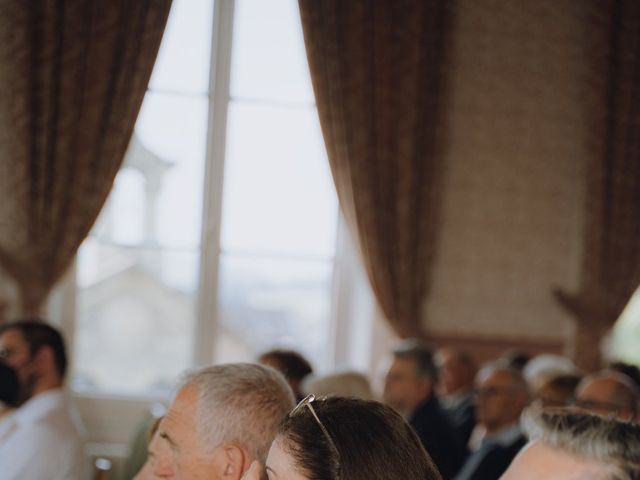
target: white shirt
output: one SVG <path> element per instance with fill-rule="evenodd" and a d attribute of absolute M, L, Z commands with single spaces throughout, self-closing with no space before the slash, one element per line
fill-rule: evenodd
<path fill-rule="evenodd" d="M 10 416 L 10 420 L 0 427 L 0 479 L 7 480 L 82 480 L 84 468 L 84 451 L 79 426 L 75 423 L 68 400 L 62 390 L 56 389 L 41 393 L 30 399 Z"/>

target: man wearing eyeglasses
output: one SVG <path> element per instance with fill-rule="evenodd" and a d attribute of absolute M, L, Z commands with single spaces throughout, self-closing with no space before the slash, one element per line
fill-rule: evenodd
<path fill-rule="evenodd" d="M 522 411 L 528 404 L 530 399 L 527 385 L 521 373 L 504 365 L 494 364 L 484 367 L 478 374 L 476 380 L 477 389 L 476 394 L 476 415 L 478 422 L 485 430 L 485 436 L 480 447 L 468 458 L 455 480 L 497 480 L 502 475 L 518 452 L 525 445 L 526 440 L 520 429 L 519 420 Z"/>
<path fill-rule="evenodd" d="M 67 366 L 67 360 L 63 338 L 55 328 L 41 321 L 22 321 L 5 325 L 0 328 L 0 357 L 15 370 L 20 381 L 22 405 L 13 414 L 8 423 L 3 423 L 0 433 L 0 462 L 3 480 L 55 480 L 82 479 L 85 468 L 83 445 L 81 438 L 81 425 L 65 394 L 62 389 Z"/>
<path fill-rule="evenodd" d="M 581 381 L 576 390 L 575 406 L 577 409 L 606 416 L 614 416 L 623 421 L 637 421 L 638 394 L 632 381 L 622 374 L 614 371 L 605 370 L 588 376 Z"/>
<path fill-rule="evenodd" d="M 259 365 L 238 363 L 208 367 L 191 373 L 183 383 L 172 405 L 161 422 L 149 452 L 154 478 L 177 479 L 240 480 L 254 460 L 264 463 L 268 451 L 280 423 L 294 406 L 293 393 L 281 374 L 270 368 Z"/>

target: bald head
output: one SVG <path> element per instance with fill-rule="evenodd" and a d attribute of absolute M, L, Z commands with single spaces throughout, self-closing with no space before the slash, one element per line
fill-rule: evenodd
<path fill-rule="evenodd" d="M 613 415 L 626 422 L 633 419 L 637 416 L 638 399 L 637 392 L 632 382 L 623 374 L 612 371 L 603 371 L 586 377 L 578 386 L 576 390 L 576 404 L 580 409 L 602 415 Z"/>

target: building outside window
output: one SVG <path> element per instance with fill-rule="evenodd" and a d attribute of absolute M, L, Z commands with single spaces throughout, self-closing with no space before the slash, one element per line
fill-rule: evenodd
<path fill-rule="evenodd" d="M 262 351 L 273 346 L 296 347 L 322 369 L 331 366 L 332 301 L 338 218 L 338 208 L 318 121 L 305 53 L 296 0 L 239 0 L 235 2 L 206 0 L 174 0 L 165 36 L 125 160 L 102 214 L 78 253 L 74 351 L 73 388 L 80 392 L 105 392 L 129 395 L 145 395 L 169 391 L 180 373 L 191 366 L 213 361 L 252 360 Z M 213 297 L 216 308 L 205 307 Z M 214 325 L 203 333 L 202 325 Z"/>

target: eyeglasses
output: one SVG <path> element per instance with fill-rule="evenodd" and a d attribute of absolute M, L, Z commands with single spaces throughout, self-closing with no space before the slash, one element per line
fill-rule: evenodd
<path fill-rule="evenodd" d="M 338 467 L 340 464 L 340 454 L 331 436 L 326 428 L 320 419 L 312 405 L 312 404 L 316 399 L 314 395 L 310 394 L 301 401 L 298 404 L 289 414 L 289 417 L 293 417 L 301 414 L 305 407 L 309 410 L 313 417 L 325 436 L 331 448 L 334 452 L 338 461 Z"/>
<path fill-rule="evenodd" d="M 620 414 L 620 413 L 626 409 L 623 406 L 613 403 L 603 401 L 599 401 L 590 399 L 586 399 L 574 398 L 570 405 L 578 409 L 593 412 L 599 412 L 616 415 Z"/>

